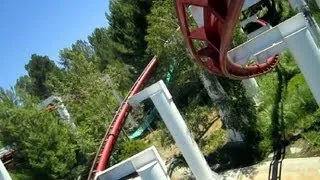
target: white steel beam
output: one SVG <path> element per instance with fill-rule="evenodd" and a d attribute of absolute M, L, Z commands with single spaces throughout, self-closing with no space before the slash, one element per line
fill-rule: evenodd
<path fill-rule="evenodd" d="M 163 172 L 163 170 L 157 161 L 154 161 L 144 166 L 139 169 L 137 169 L 137 173 L 138 173 L 142 180 L 168 180 L 169 178 L 167 174 Z"/>
<path fill-rule="evenodd" d="M 320 51 L 315 43 L 311 34 L 308 30 L 309 29 L 305 28 L 288 37 L 285 40 L 286 43 L 294 57 L 300 69 L 304 76 L 307 83 L 308 84 L 311 91 L 319 106 L 320 106 L 320 83 L 319 79 L 320 75 Z"/>
<path fill-rule="evenodd" d="M 128 178 L 124 178 L 132 174 L 137 173 L 139 177 L 139 179 L 144 180 L 170 180 L 169 176 L 168 176 L 166 167 L 158 152 L 154 146 L 153 146 L 123 161 L 99 173 L 95 176 L 95 180 L 105 180 L 124 179 Z"/>
<path fill-rule="evenodd" d="M 219 175 L 213 172 L 208 165 L 204 157 L 195 141 L 192 137 L 190 132 L 186 124 L 173 101 L 170 93 L 162 80 L 147 88 L 135 95 L 129 98 L 128 102 L 132 105 L 136 105 L 147 98 L 151 98 L 154 104 L 167 127 L 174 139 L 177 145 L 180 149 L 186 161 L 197 180 L 205 180 L 220 179 Z"/>
<path fill-rule="evenodd" d="M 271 25 L 267 24 L 267 25 L 262 27 L 258 29 L 253 32 L 252 31 L 249 35 L 248 33 L 248 38 L 251 39 L 267 31 L 272 28 Z"/>
<path fill-rule="evenodd" d="M 191 5 L 190 4 L 189 8 L 191 12 L 192 16 L 194 19 L 198 27 L 203 27 L 204 25 L 204 18 L 203 7 Z"/>
<path fill-rule="evenodd" d="M 45 107 L 52 103 L 56 105 L 59 115 L 63 120 L 63 122 L 69 125 L 73 128 L 75 129 L 76 127 L 70 116 L 70 115 L 61 98 L 57 96 L 51 96 L 49 97 L 38 104 L 37 108 L 40 110 Z"/>
<path fill-rule="evenodd" d="M 260 1 L 261 0 L 246 0 L 244 3 L 243 8 L 242 6 L 242 10 L 244 10 L 254 5 Z"/>
<path fill-rule="evenodd" d="M 234 62 L 240 64 L 247 64 L 250 59 L 256 57 L 258 62 L 261 62 L 267 60 L 263 57 L 269 57 L 273 55 L 279 54 L 281 52 L 287 47 L 282 43 L 285 38 L 302 29 L 307 27 L 307 22 L 303 14 L 300 13 L 295 16 L 278 25 L 246 42 L 239 46 L 229 51 L 228 54 L 229 59 Z M 278 47 L 272 47 L 276 45 Z"/>
<path fill-rule="evenodd" d="M 259 93 L 259 87 L 257 81 L 256 82 L 255 78 L 251 78 L 249 79 L 245 79 L 241 81 L 243 86 L 244 86 L 246 90 L 246 94 L 248 98 L 252 98 L 252 99 L 256 106 L 258 106 L 260 104 Z"/>
<path fill-rule="evenodd" d="M 308 3 L 304 0 L 289 0 L 289 2 L 292 8 L 300 12 L 304 13 L 308 22 L 309 28 L 309 30 L 311 34 L 316 41 L 316 42 L 319 47 L 320 39 L 320 28 L 318 24 L 310 12 L 310 8 L 308 7 Z"/>
<path fill-rule="evenodd" d="M 289 2 L 291 6 L 294 10 L 298 9 L 299 11 L 300 12 L 301 12 L 301 8 L 307 6 L 307 3 L 303 0 L 289 0 Z"/>
<path fill-rule="evenodd" d="M 256 22 L 258 18 L 258 17 L 255 13 L 253 16 L 249 17 L 246 19 L 240 22 L 240 25 L 243 27 L 247 26 L 248 24 L 252 22 Z"/>
<path fill-rule="evenodd" d="M 253 56 L 258 62 L 264 62 L 267 58 L 278 54 L 287 49 L 289 49 L 293 55 L 311 90 L 319 106 L 320 106 L 320 85 L 319 81 L 320 71 L 320 51 L 316 43 L 315 38 L 310 30 L 308 22 L 302 13 L 300 13 L 295 16 L 282 23 L 271 29 L 261 34 L 241 45 L 235 48 L 228 52 L 229 59 L 236 63 L 246 65 Z"/>
<path fill-rule="evenodd" d="M 0 180 L 12 180 L 9 174 L 1 160 L 0 161 Z"/>
<path fill-rule="evenodd" d="M 39 103 L 37 107 L 39 111 L 40 110 L 44 108 L 49 105 L 49 104 L 55 102 L 53 101 L 58 102 L 62 102 L 62 99 L 60 97 L 56 96 L 51 96 L 49 97 L 41 102 L 42 103 Z"/>

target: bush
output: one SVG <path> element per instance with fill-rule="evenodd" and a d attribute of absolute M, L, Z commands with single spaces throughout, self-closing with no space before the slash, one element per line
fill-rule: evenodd
<path fill-rule="evenodd" d="M 215 108 L 211 108 L 207 106 L 201 107 L 203 106 L 190 105 L 185 114 L 185 119 L 189 128 L 196 139 L 201 138 L 201 137 L 210 126 L 212 124 L 213 120 L 217 115 Z"/>
<path fill-rule="evenodd" d="M 288 51 L 280 55 L 281 61 L 276 73 L 271 73 L 258 79 L 262 95 L 261 98 L 262 103 L 258 109 L 258 129 L 264 139 L 259 144 L 259 149 L 265 153 L 271 150 L 276 141 L 290 140 L 294 136 L 301 134 L 301 133 L 315 130 L 317 119 L 320 119 L 318 106 L 306 82 L 297 65 L 296 65 L 292 56 Z M 306 133 L 302 136 L 314 144 L 318 141 L 315 133 Z M 281 130 L 283 134 L 278 134 Z"/>
<path fill-rule="evenodd" d="M 144 142 L 140 140 L 134 140 L 132 141 L 125 141 L 120 144 L 119 160 L 122 161 L 144 150 L 149 146 Z"/>
<path fill-rule="evenodd" d="M 213 152 L 217 150 L 217 149 L 222 147 L 226 144 L 227 140 L 227 134 L 226 130 L 220 129 L 216 131 L 211 135 L 207 138 L 203 140 L 201 140 L 200 145 L 201 149 L 204 154 L 204 155 L 208 155 Z"/>
<path fill-rule="evenodd" d="M 307 84 L 304 79 L 302 73 L 292 78 L 289 83 L 286 98 L 284 102 L 284 116 L 286 127 L 288 133 L 294 133 L 297 131 L 302 131 L 309 128 L 316 121 L 316 117 L 313 114 L 318 110 L 318 106 Z"/>
<path fill-rule="evenodd" d="M 312 131 L 304 133 L 302 135 L 310 144 L 314 146 L 318 146 L 319 148 L 320 144 L 320 132 L 316 131 Z"/>

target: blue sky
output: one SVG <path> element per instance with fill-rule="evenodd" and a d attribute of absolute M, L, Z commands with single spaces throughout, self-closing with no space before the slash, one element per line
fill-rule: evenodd
<path fill-rule="evenodd" d="M 29 61 L 31 54 L 35 53 L 41 55 L 47 55 L 53 60 L 57 61 L 59 57 L 58 50 L 68 47 L 78 39 L 87 40 L 88 35 L 90 35 L 96 27 L 107 27 L 107 21 L 105 17 L 105 13 L 108 9 L 109 0 L 18 0 L 0 0 L 0 52 L 0 86 L 7 89 L 14 85 L 17 78 L 25 74 L 24 65 Z"/>

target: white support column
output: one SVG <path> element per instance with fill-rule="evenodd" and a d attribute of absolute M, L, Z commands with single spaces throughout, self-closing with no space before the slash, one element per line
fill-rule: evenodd
<path fill-rule="evenodd" d="M 308 22 L 306 20 L 303 14 L 300 13 L 287 20 L 265 32 L 253 38 L 233 49 L 228 52 L 228 56 L 230 60 L 234 62 L 239 64 L 246 65 L 251 59 L 255 58 L 257 62 L 265 62 L 266 59 L 277 54 L 278 54 L 287 49 L 287 47 L 284 41 L 285 38 L 306 27 Z"/>
<path fill-rule="evenodd" d="M 243 4 L 242 10 L 244 10 L 254 5 L 260 1 L 261 0 L 245 0 L 244 5 Z"/>
<path fill-rule="evenodd" d="M 298 9 L 299 11 L 300 12 L 301 12 L 301 8 L 304 6 L 307 6 L 306 2 L 303 0 L 289 0 L 289 2 L 291 6 L 294 10 Z"/>
<path fill-rule="evenodd" d="M 143 180 L 164 180 L 168 179 L 166 174 L 164 174 L 162 168 L 157 161 L 154 161 L 150 163 L 137 170 L 137 172 L 141 178 Z"/>
<path fill-rule="evenodd" d="M 285 41 L 295 59 L 309 86 L 309 87 L 313 94 L 319 106 L 320 106 L 320 79 L 319 81 L 320 73 L 320 51 L 317 46 L 313 39 L 311 33 L 307 30 L 309 29 L 305 28 L 286 38 Z"/>
<path fill-rule="evenodd" d="M 213 172 L 208 165 L 205 159 L 198 146 L 192 137 L 190 132 L 186 124 L 173 101 L 171 95 L 162 80 L 161 80 L 137 94 L 130 98 L 129 99 L 129 103 L 132 105 L 136 105 L 148 98 L 152 100 L 159 113 L 166 125 L 174 139 L 177 145 L 180 149 L 183 155 L 195 177 L 199 180 L 203 180 L 220 179 L 219 175 Z"/>
<path fill-rule="evenodd" d="M 298 11 L 299 12 L 303 12 L 306 17 L 306 18 L 309 22 L 309 30 L 311 34 L 316 41 L 317 45 L 320 46 L 319 44 L 320 42 L 320 28 L 318 24 L 314 18 L 309 12 L 310 10 L 306 1 L 304 0 L 289 0 L 289 2 L 292 8 Z M 316 1 L 318 1 L 317 3 L 320 1 L 318 0 Z M 318 5 L 320 5 L 319 3 Z"/>
<path fill-rule="evenodd" d="M 241 27 L 243 27 L 243 28 L 249 24 L 249 23 L 256 22 L 258 19 L 258 17 L 255 13 L 253 16 L 249 17 L 246 19 L 240 22 Z"/>
<path fill-rule="evenodd" d="M 259 87 L 255 78 L 249 78 L 251 79 L 246 79 L 242 80 L 242 84 L 246 90 L 246 93 L 247 97 L 252 99 L 256 106 L 259 106 L 260 102 L 259 97 Z M 271 25 L 267 23 L 268 24 L 264 26 L 247 35 L 249 39 L 251 39 L 267 31 L 273 27 Z M 259 17 L 255 14 L 256 15 L 252 16 L 241 22 L 241 26 L 244 27 L 248 24 L 252 22 L 257 22 L 258 18 Z"/>
<path fill-rule="evenodd" d="M 0 180 L 12 180 L 9 174 L 1 160 L 0 161 Z"/>
<path fill-rule="evenodd" d="M 315 0 L 319 8 L 320 10 L 320 0 Z"/>
<path fill-rule="evenodd" d="M 68 111 L 62 102 L 59 102 L 57 105 L 57 110 L 59 114 L 59 115 L 63 120 L 63 122 L 70 126 L 74 129 L 76 129 L 76 127 L 74 123 L 71 119 L 71 117 Z"/>
<path fill-rule="evenodd" d="M 256 78 L 252 78 L 248 79 L 242 80 L 242 84 L 246 90 L 246 94 L 248 98 L 252 98 L 256 106 L 258 106 L 260 104 L 259 95 L 258 97 L 259 93 L 259 87 L 256 80 L 254 79 Z"/>
<path fill-rule="evenodd" d="M 59 115 L 63 121 L 65 123 L 69 125 L 74 129 L 76 129 L 76 127 L 73 121 L 70 116 L 70 115 L 61 98 L 57 96 L 51 96 L 49 97 L 38 104 L 37 108 L 40 110 L 44 108 L 50 104 L 52 103 L 56 105 Z"/>

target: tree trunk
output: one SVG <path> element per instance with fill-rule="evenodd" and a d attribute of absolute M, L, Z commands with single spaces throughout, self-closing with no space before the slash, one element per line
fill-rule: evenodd
<path fill-rule="evenodd" d="M 219 114 L 221 118 L 221 119 L 225 126 L 228 132 L 229 141 L 232 142 L 236 142 L 243 141 L 243 137 L 241 133 L 231 126 L 230 117 L 232 117 L 231 111 L 231 107 L 228 104 L 229 99 L 227 94 L 223 88 L 215 75 L 208 74 L 207 72 L 201 71 L 200 70 L 199 75 L 199 76 L 211 100 L 214 106 L 217 106 L 219 110 Z"/>

